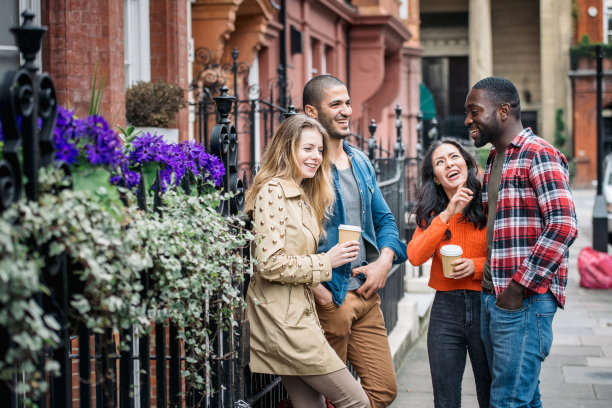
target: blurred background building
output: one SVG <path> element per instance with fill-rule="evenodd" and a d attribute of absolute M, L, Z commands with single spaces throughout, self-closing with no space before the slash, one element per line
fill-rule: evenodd
<path fill-rule="evenodd" d="M 573 87 L 573 136 L 576 171 L 575 184 L 579 186 L 588 186 L 597 180 L 598 143 L 597 138 L 596 69 L 596 57 L 593 44 L 603 44 L 603 76 L 602 85 L 603 143 L 604 149 L 601 158 L 612 152 L 612 42 L 612 0 L 575 0 L 573 4 L 574 28 L 573 46 L 571 50 L 571 59 L 570 76 Z"/>
<path fill-rule="evenodd" d="M 571 85 L 567 74 L 569 67 L 568 53 L 572 37 L 572 0 L 420 0 L 421 44 L 423 49 L 422 76 L 424 83 L 433 95 L 437 112 L 440 135 L 468 137 L 467 130 L 463 124 L 465 98 L 471 86 L 480 79 L 493 75 L 508 78 L 516 85 L 521 98 L 523 124 L 530 127 L 539 135 L 551 141 L 554 133 L 556 109 L 571 106 Z M 571 118 L 571 112 L 565 109 L 563 119 L 569 124 Z"/>
<path fill-rule="evenodd" d="M 177 120 L 181 140 L 200 137 L 203 128 L 214 122 L 203 123 L 197 101 L 218 96 L 222 84 L 240 99 L 243 116 L 239 124 L 240 162 L 247 166 L 256 162 L 267 139 L 260 118 L 247 116 L 249 100 L 265 101 L 281 110 L 292 104 L 300 111 L 302 86 L 313 76 L 325 73 L 336 75 L 348 84 L 354 107 L 353 131 L 368 138 L 367 124 L 376 119 L 378 146 L 389 147 L 394 141 L 395 105 L 402 106 L 403 138 L 407 156 L 416 157 L 418 147 L 440 136 L 468 137 L 464 124 L 464 99 L 473 82 L 490 74 L 506 77 L 516 84 L 522 100 L 523 122 L 541 136 L 563 148 L 574 160 L 576 185 L 590 185 L 596 178 L 597 158 L 595 84 L 595 58 L 588 46 L 604 42 L 604 90 L 605 154 L 612 151 L 612 94 L 608 85 L 612 2 L 608 0 L 226 0 L 113 0 L 94 2 L 83 0 L 2 0 L 1 27 L 18 26 L 20 11 L 33 9 L 40 23 L 49 27 L 39 59 L 41 66 L 53 76 L 60 104 L 74 108 L 80 116 L 88 111 L 95 68 L 106 79 L 101 111 L 112 124 L 125 124 L 125 88 L 136 81 L 163 81 L 181 85 L 192 102 L 190 109 L 182 109 Z M 0 33 L 0 73 L 17 68 L 20 62 L 13 37 L 5 30 Z M 231 53 L 239 51 L 235 61 Z M 245 125 L 257 128 L 254 133 Z"/>

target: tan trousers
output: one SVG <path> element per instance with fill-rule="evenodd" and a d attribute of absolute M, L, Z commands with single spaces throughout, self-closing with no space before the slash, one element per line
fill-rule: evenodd
<path fill-rule="evenodd" d="M 368 396 L 372 408 L 384 408 L 389 406 L 394 400 L 397 394 L 397 386 L 394 368 L 380 304 L 380 298 L 378 294 L 367 299 L 349 290 L 342 306 L 337 306 L 334 302 L 321 306 L 317 304 L 317 313 L 327 339 L 340 358 L 346 362 L 347 358 L 355 369 L 361 381 L 361 385 Z"/>
<path fill-rule="evenodd" d="M 295 376 L 281 376 L 283 384 L 289 395 L 294 408 L 326 408 L 324 396 L 328 398 L 336 408 L 368 408 L 370 405 L 367 396 L 359 384 L 346 368 L 329 374 L 321 375 Z"/>

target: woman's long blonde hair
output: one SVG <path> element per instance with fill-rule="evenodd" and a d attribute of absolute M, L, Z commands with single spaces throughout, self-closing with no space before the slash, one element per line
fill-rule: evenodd
<path fill-rule="evenodd" d="M 322 136 L 323 144 L 322 163 L 313 178 L 304 178 L 300 186 L 303 192 L 303 197 L 307 204 L 312 210 L 322 232 L 325 221 L 329 213 L 335 197 L 331 181 L 331 161 L 329 155 L 329 135 L 318 121 L 302 114 L 298 114 L 285 119 L 275 133 L 265 150 L 260 168 L 246 194 L 244 212 L 250 214 L 253 210 L 257 194 L 264 185 L 271 179 L 276 177 L 282 179 L 294 181 L 302 178 L 299 163 L 296 156 L 300 145 L 302 131 L 307 128 L 316 129 Z"/>

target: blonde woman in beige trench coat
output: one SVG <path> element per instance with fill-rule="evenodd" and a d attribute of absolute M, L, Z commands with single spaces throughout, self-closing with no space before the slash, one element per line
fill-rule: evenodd
<path fill-rule="evenodd" d="M 337 408 L 348 407 L 369 407 L 369 401 L 364 391 L 326 340 L 316 314 L 311 288 L 331 279 L 331 269 L 356 259 L 360 245 L 356 240 L 337 245 L 324 254 L 317 254 L 317 244 L 322 231 L 322 223 L 334 199 L 330 175 L 328 135 L 318 122 L 303 115 L 295 115 L 283 121 L 264 153 L 261 167 L 246 195 L 245 212 L 251 215 L 255 237 L 253 248 L 256 265 L 248 287 L 246 315 L 250 323 L 250 368 L 252 372 L 280 375 L 295 408 L 308 408 L 325 407 L 325 397 Z"/>

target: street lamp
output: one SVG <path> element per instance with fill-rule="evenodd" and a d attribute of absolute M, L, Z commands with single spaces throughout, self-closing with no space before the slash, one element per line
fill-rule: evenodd
<path fill-rule="evenodd" d="M 597 112 L 597 194 L 593 210 L 592 238 L 593 242 L 593 248 L 598 251 L 607 252 L 608 238 L 607 211 L 605 200 L 602 193 L 603 174 L 602 167 L 602 163 L 604 154 L 603 149 L 603 127 L 602 104 L 602 84 L 603 74 L 602 70 L 603 50 L 602 45 L 596 45 L 597 63 L 596 90 L 597 104 L 596 106 Z"/>

